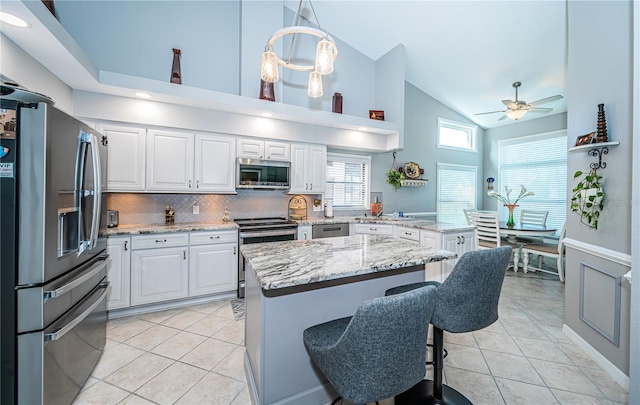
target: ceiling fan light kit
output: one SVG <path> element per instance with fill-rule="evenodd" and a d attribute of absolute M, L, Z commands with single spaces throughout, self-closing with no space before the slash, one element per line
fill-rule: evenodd
<path fill-rule="evenodd" d="M 541 99 L 527 104 L 526 101 L 518 100 L 518 89 L 521 85 L 521 82 L 517 81 L 512 84 L 515 89 L 515 101 L 509 100 L 502 100 L 502 103 L 509 109 L 488 112 L 478 113 L 474 115 L 481 115 L 497 113 L 506 113 L 497 120 L 503 120 L 507 118 L 514 120 L 519 120 L 526 114 L 529 112 L 534 113 L 546 113 L 552 111 L 552 108 L 541 108 L 537 106 L 559 100 L 564 97 L 561 95 L 557 95 Z"/>
<path fill-rule="evenodd" d="M 315 98 L 323 96 L 322 79 L 322 75 L 330 74 L 334 71 L 333 63 L 337 59 L 338 51 L 334 40 L 321 28 L 311 1 L 309 1 L 318 28 L 308 27 L 297 25 L 301 12 L 302 0 L 300 0 L 293 24 L 292 26 L 283 28 L 275 32 L 268 41 L 262 56 L 261 75 L 262 80 L 269 83 L 273 83 L 279 80 L 278 66 L 300 71 L 309 71 L 308 96 Z M 313 65 L 298 65 L 291 62 L 291 53 L 292 52 L 296 34 L 306 34 L 315 36 L 322 39 L 316 45 L 315 61 Z M 287 35 L 292 35 L 292 38 L 289 51 L 289 55 L 286 61 L 277 56 L 273 49 L 273 45 L 276 40 Z"/>

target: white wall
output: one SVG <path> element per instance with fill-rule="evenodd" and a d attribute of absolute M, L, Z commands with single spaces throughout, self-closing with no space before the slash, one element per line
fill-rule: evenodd
<path fill-rule="evenodd" d="M 55 102 L 55 106 L 59 109 L 69 114 L 73 114 L 72 91 L 68 86 L 4 35 L 0 32 L 0 48 L 1 52 L 0 63 L 0 72 L 23 87 L 35 92 L 50 96 Z"/>

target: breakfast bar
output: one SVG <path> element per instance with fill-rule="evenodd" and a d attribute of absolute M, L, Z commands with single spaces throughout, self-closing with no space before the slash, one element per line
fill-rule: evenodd
<path fill-rule="evenodd" d="M 385 236 L 371 235 L 359 235 L 315 240 L 303 240 L 244 245 L 241 250 L 244 257 L 246 270 L 245 369 L 253 404 L 325 404 L 338 395 L 311 361 L 303 344 L 302 333 L 308 327 L 331 320 L 353 315 L 360 303 L 371 298 L 383 296 L 386 289 L 396 286 L 425 280 L 425 264 L 455 258 L 455 253 L 443 250 L 435 251 L 424 246 Z"/>

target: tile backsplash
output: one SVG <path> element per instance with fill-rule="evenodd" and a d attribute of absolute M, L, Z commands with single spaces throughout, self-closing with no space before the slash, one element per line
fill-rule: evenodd
<path fill-rule="evenodd" d="M 238 190 L 238 195 L 188 194 L 148 194 L 126 193 L 110 193 L 108 197 L 108 210 L 119 210 L 119 221 L 121 225 L 138 224 L 164 224 L 164 212 L 166 206 L 173 206 L 175 213 L 175 223 L 205 222 L 221 220 L 225 209 L 230 211 L 231 219 L 242 218 L 288 216 L 288 204 L 293 195 L 277 191 Z M 322 196 L 303 196 L 307 203 L 307 218 L 320 218 L 324 215 L 323 211 L 313 211 L 313 199 Z M 360 215 L 364 211 L 333 212 L 337 216 L 348 215 Z M 199 214 L 193 214 L 193 209 L 195 205 L 199 206 Z"/>

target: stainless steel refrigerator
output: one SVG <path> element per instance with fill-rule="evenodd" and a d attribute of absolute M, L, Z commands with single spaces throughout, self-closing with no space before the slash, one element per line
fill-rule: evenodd
<path fill-rule="evenodd" d="M 102 354 L 106 339 L 106 295 L 108 286 L 106 264 L 106 193 L 102 191 L 106 181 L 106 137 L 79 121 L 44 102 L 34 102 L 38 97 L 17 103 L 3 86 L 0 134 L 0 293 L 1 311 L 0 334 L 0 396 L 3 404 L 70 404 L 80 391 Z"/>

